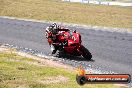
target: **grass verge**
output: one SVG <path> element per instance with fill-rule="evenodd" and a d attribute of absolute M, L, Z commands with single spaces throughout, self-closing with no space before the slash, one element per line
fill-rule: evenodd
<path fill-rule="evenodd" d="M 52 21 L 65 22 L 69 23 L 73 23 L 90 25 L 105 26 L 110 27 L 114 27 L 127 28 L 132 29 L 132 7 L 124 7 L 112 6 L 94 5 L 89 4 L 73 3 L 63 2 L 59 0 L 0 0 L 0 16 L 10 16 L 23 18 L 34 19 Z"/>
<path fill-rule="evenodd" d="M 116 88 L 116 87 L 110 84 L 106 85 L 107 84 L 90 84 L 82 86 L 80 86 L 76 83 L 75 78 L 76 73 L 73 70 L 72 72 L 67 69 L 52 67 L 48 65 L 40 64 L 38 60 L 33 60 L 35 59 L 20 56 L 14 53 L 6 52 L 2 52 L 4 51 L 0 52 L 0 88 Z M 35 63 L 37 64 L 34 64 Z"/>

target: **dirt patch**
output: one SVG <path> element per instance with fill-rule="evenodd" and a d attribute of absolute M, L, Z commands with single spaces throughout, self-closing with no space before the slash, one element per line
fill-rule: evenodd
<path fill-rule="evenodd" d="M 5 86 L 5 87 L 2 87 L 2 88 L 29 88 L 29 86 L 22 81 L 18 80 L 16 81 L 16 80 L 6 80 L 6 81 L 3 81 L 4 83 L 7 84 L 7 87 Z M 1 88 L 1 87 L 0 88 Z"/>
<path fill-rule="evenodd" d="M 72 71 L 76 69 L 68 65 L 66 65 L 62 63 L 56 61 L 48 60 L 44 58 L 40 58 L 36 56 L 31 55 L 26 53 L 20 52 L 16 52 L 18 55 L 23 56 L 29 58 L 31 58 L 38 61 L 38 64 L 35 64 L 41 66 L 46 66 L 55 67 L 56 68 L 57 67 L 67 69 Z"/>
<path fill-rule="evenodd" d="M 50 60 L 43 58 L 42 58 L 35 56 L 22 52 L 18 52 L 15 50 L 7 48 L 2 46 L 1 48 L 0 46 L 0 52 L 5 52 L 14 53 L 27 58 L 31 58 L 37 61 L 33 62 L 26 62 L 27 64 L 31 64 L 41 66 L 47 66 L 57 68 L 57 67 L 67 69 L 72 72 L 72 71 L 76 71 L 74 70 L 76 69 L 68 65 L 66 65 L 62 63 L 55 61 Z M 21 61 L 21 60 L 20 59 L 20 61 Z"/>
<path fill-rule="evenodd" d="M 19 67 L 16 69 L 21 70 L 27 70 L 27 69 L 23 67 Z"/>
<path fill-rule="evenodd" d="M 0 48 L 0 52 L 4 52 L 9 51 L 9 49 L 1 47 Z"/>
<path fill-rule="evenodd" d="M 64 83 L 69 81 L 69 78 L 62 76 L 58 76 L 56 77 L 47 77 L 42 80 L 41 80 L 37 82 L 45 84 L 58 83 Z"/>
<path fill-rule="evenodd" d="M 132 87 L 129 86 L 125 84 L 114 84 L 114 85 L 119 87 L 120 88 L 132 88 Z"/>

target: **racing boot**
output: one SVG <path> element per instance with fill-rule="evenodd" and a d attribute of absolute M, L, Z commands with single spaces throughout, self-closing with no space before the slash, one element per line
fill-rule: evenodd
<path fill-rule="evenodd" d="M 51 47 L 52 54 L 55 54 L 57 50 L 55 49 L 54 45 L 51 44 L 50 48 Z"/>

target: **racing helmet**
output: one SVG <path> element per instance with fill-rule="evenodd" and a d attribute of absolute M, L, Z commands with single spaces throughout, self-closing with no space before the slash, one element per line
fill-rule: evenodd
<path fill-rule="evenodd" d="M 50 31 L 54 34 L 57 34 L 58 32 L 58 27 L 56 23 L 53 23 L 53 24 L 49 26 Z"/>

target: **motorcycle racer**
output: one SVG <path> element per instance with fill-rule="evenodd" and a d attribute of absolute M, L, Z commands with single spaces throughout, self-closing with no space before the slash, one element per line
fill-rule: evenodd
<path fill-rule="evenodd" d="M 63 32 L 67 31 L 71 31 L 69 29 L 65 29 L 64 27 L 59 26 L 55 23 L 53 23 L 53 24 L 46 28 L 46 37 L 48 40 L 49 44 L 51 48 L 52 54 L 55 54 L 57 50 L 56 47 L 56 45 L 60 46 L 58 45 L 62 46 L 63 44 L 62 43 L 66 44 L 64 42 L 60 41 L 59 40 L 58 36 L 59 38 L 61 34 L 61 38 L 62 38 L 64 39 L 61 39 L 65 41 L 64 37 L 62 36 L 63 34 Z"/>
<path fill-rule="evenodd" d="M 81 56 L 87 59 L 91 60 L 92 56 L 92 55 L 87 48 L 85 48 L 82 44 L 81 36 L 79 32 L 76 32 L 76 30 L 72 31 L 70 31 L 70 30 L 63 27 L 59 26 L 55 23 L 46 28 L 46 37 L 51 49 L 53 55 L 54 54 L 55 54 L 57 50 L 59 51 L 58 54 L 60 56 L 64 54 L 67 54 L 77 56 Z"/>

